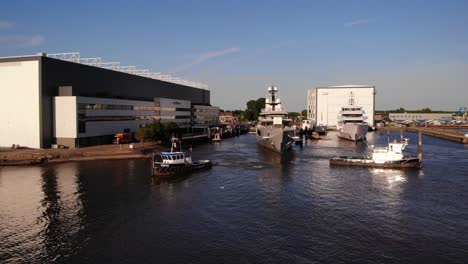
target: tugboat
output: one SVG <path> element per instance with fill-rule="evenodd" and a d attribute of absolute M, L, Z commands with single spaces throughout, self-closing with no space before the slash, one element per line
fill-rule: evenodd
<path fill-rule="evenodd" d="M 341 107 L 341 111 L 339 111 L 337 128 L 338 132 L 337 134 L 340 138 L 353 141 L 358 141 L 365 140 L 368 130 L 368 124 L 363 120 L 367 119 L 364 112 L 363 107 L 355 105 L 354 97 L 353 92 L 350 92 L 348 106 Z"/>
<path fill-rule="evenodd" d="M 422 168 L 422 151 L 421 136 L 420 134 L 418 148 L 419 150 L 418 157 L 404 156 L 403 151 L 408 144 L 408 138 L 402 139 L 398 142 L 395 140 L 386 147 L 378 147 L 370 146 L 371 154 L 365 157 L 339 156 L 335 156 L 330 159 L 330 165 L 364 166 L 368 167 L 385 168 Z"/>
<path fill-rule="evenodd" d="M 256 138 L 257 144 L 273 151 L 281 153 L 285 152 L 287 150 L 292 148 L 292 143 L 296 140 L 294 139 L 295 127 L 291 119 L 288 118 L 288 114 L 282 107 L 280 99 L 276 97 L 279 89 L 275 86 L 268 87 L 268 92 L 272 97 L 265 100 L 265 109 L 262 109 L 256 129 Z"/>
<path fill-rule="evenodd" d="M 198 170 L 204 169 L 212 167 L 212 162 L 209 160 L 204 160 L 192 161 L 191 152 L 192 154 L 191 147 L 188 152 L 183 152 L 181 148 L 180 140 L 173 138 L 170 152 L 162 152 L 158 154 L 153 154 L 153 175 L 157 177 L 164 178 L 168 178 L 192 172 Z M 178 144 L 181 151 L 174 151 L 177 147 Z"/>

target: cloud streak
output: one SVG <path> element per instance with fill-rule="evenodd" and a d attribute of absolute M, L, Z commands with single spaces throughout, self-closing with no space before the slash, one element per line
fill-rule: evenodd
<path fill-rule="evenodd" d="M 177 67 L 171 70 L 172 73 L 176 73 L 186 71 L 193 67 L 194 66 L 202 63 L 206 61 L 217 57 L 221 57 L 229 54 L 236 53 L 240 51 L 240 48 L 236 47 L 226 49 L 217 51 L 211 51 L 204 53 L 200 54 L 193 59 L 190 63 Z"/>
<path fill-rule="evenodd" d="M 345 28 L 346 27 L 351 27 L 355 26 L 369 23 L 371 21 L 368 19 L 361 19 L 357 20 L 351 21 L 344 23 Z"/>
<path fill-rule="evenodd" d="M 0 21 L 0 29 L 9 29 L 13 27 L 14 25 L 14 23 L 9 21 L 1 20 Z"/>
<path fill-rule="evenodd" d="M 30 36 L 31 35 L 14 35 L 0 36 L 0 47 L 10 47 L 21 48 L 34 47 L 42 45 L 45 41 L 45 38 L 41 35 L 36 35 L 38 34 Z"/>

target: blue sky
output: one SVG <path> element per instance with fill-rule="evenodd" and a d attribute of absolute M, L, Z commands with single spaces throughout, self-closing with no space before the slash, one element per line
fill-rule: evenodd
<path fill-rule="evenodd" d="M 101 57 L 105 60 L 157 71 L 208 84 L 212 95 L 212 103 L 224 109 L 243 109 L 247 100 L 264 96 L 266 87 L 273 83 L 279 86 L 287 110 L 296 111 L 306 108 L 306 91 L 310 88 L 326 85 L 357 84 L 371 84 L 377 87 L 377 109 L 389 109 L 403 107 L 410 109 L 429 107 L 433 109 L 452 110 L 468 104 L 468 1 L 241 1 L 2 1 L 0 17 L 0 56 L 79 51 L 82 57 Z"/>

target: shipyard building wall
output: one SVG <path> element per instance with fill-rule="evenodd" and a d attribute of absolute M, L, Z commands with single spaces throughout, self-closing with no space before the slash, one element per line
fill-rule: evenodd
<path fill-rule="evenodd" d="M 66 96 L 74 96 L 104 98 L 123 99 L 154 102 L 154 98 L 163 97 L 190 101 L 195 104 L 210 104 L 210 91 L 162 81 L 105 69 L 82 64 L 59 60 L 41 56 L 40 59 L 41 63 L 42 109 L 42 141 L 44 147 L 50 147 L 54 140 L 53 135 L 54 125 L 53 118 L 53 97 L 59 95 L 59 87 L 72 87 L 67 92 Z"/>
<path fill-rule="evenodd" d="M 54 59 L 43 56 L 23 56 L 15 57 L 0 58 L 0 89 L 2 93 L 0 100 L 0 123 L 3 127 L 0 131 L 0 146 L 10 146 L 14 144 L 36 148 L 49 148 L 54 142 L 54 96 L 74 96 L 145 101 L 154 103 L 154 98 L 162 97 L 189 101 L 193 104 L 210 105 L 210 91 L 124 73 L 76 63 Z"/>
<path fill-rule="evenodd" d="M 29 60 L 17 61 L 13 60 L 0 63 L 0 89 L 1 93 L 0 100 L 0 147 L 9 147 L 14 144 L 36 148 L 41 148 L 40 116 L 39 64 L 37 60 Z"/>
<path fill-rule="evenodd" d="M 452 114 L 450 113 L 389 113 L 389 119 L 393 121 L 408 121 L 406 120 L 415 121 L 438 120 L 452 120 Z"/>
<path fill-rule="evenodd" d="M 54 136 L 58 145 L 63 145 L 71 148 L 97 144 L 110 143 L 114 134 L 121 133 L 126 130 L 131 133 L 135 133 L 140 126 L 154 122 L 155 107 L 153 102 L 128 100 L 67 96 L 59 96 L 54 98 L 55 125 Z"/>

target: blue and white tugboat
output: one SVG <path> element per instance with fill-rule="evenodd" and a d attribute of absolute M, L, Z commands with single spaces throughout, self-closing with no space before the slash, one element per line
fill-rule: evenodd
<path fill-rule="evenodd" d="M 402 152 L 408 144 L 408 139 L 403 139 L 398 142 L 395 140 L 386 147 L 378 147 L 370 146 L 371 151 L 370 155 L 364 157 L 342 156 L 335 156 L 330 159 L 330 165 L 364 166 L 368 167 L 385 168 L 422 168 L 422 151 L 421 140 L 419 140 L 419 152 L 418 157 L 407 156 Z"/>
<path fill-rule="evenodd" d="M 193 171 L 204 169 L 212 167 L 212 162 L 209 160 L 204 160 L 192 161 L 191 153 L 192 154 L 191 147 L 188 152 L 183 152 L 181 148 L 180 140 L 173 138 L 170 152 L 162 152 L 158 154 L 153 154 L 153 175 L 157 177 L 168 178 L 192 172 Z M 180 151 L 174 151 L 177 149 L 177 145 L 179 145 Z"/>

